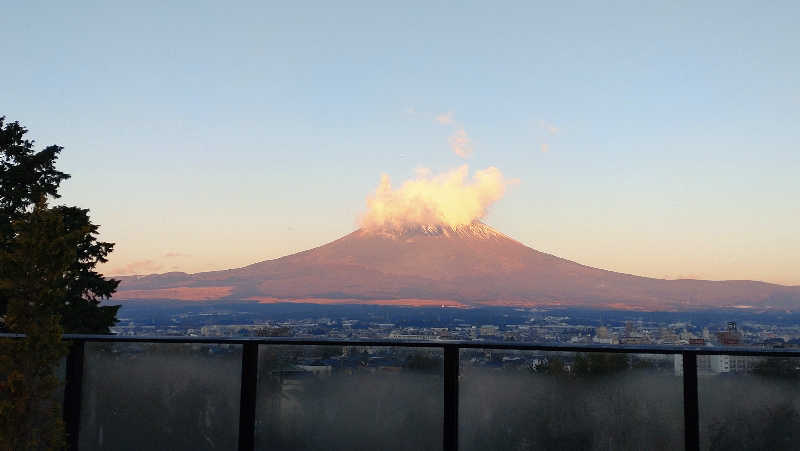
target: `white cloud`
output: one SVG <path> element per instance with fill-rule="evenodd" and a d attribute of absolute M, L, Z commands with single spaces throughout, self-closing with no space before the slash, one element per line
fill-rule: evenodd
<path fill-rule="evenodd" d="M 453 130 L 452 134 L 448 137 L 448 142 L 452 151 L 461 158 L 466 158 L 473 152 L 472 141 L 462 124 L 457 122 L 452 111 L 438 114 L 426 112 L 420 112 L 409 106 L 405 111 L 408 115 L 421 116 L 428 120 L 432 118 L 434 122 L 449 127 Z"/>
<path fill-rule="evenodd" d="M 540 121 L 540 124 L 541 128 L 545 130 L 549 135 L 554 136 L 561 133 L 562 129 L 553 124 L 545 122 L 546 121 Z"/>
<path fill-rule="evenodd" d="M 159 263 L 152 260 L 140 260 L 131 262 L 125 265 L 112 268 L 109 273 L 113 275 L 147 274 L 155 273 L 164 266 Z"/>
<path fill-rule="evenodd" d="M 190 255 L 178 252 L 166 252 L 163 257 L 170 258 L 187 257 L 191 256 Z"/>
<path fill-rule="evenodd" d="M 486 216 L 489 206 L 502 197 L 508 186 L 517 181 L 505 178 L 500 170 L 495 167 L 490 167 L 476 172 L 470 177 L 468 165 L 463 165 L 455 169 L 437 174 L 426 168 L 417 168 L 416 178 L 406 181 L 399 187 L 393 187 L 388 176 L 383 173 L 379 186 L 367 200 L 367 211 L 360 221 L 361 226 L 366 230 L 379 231 L 403 230 L 419 226 L 442 225 L 453 227 L 467 225 Z"/>
<path fill-rule="evenodd" d="M 454 125 L 455 123 L 452 112 L 448 112 L 446 113 L 440 114 L 435 117 L 436 122 L 443 125 Z"/>
<path fill-rule="evenodd" d="M 467 158 L 472 152 L 472 142 L 464 129 L 460 128 L 453 133 L 448 139 L 451 148 L 455 154 L 463 158 Z"/>

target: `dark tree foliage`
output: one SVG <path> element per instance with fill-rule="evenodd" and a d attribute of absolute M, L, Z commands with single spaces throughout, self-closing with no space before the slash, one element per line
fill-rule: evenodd
<path fill-rule="evenodd" d="M 62 340 L 59 309 L 68 290 L 63 281 L 64 274 L 76 257 L 74 242 L 82 232 L 66 232 L 61 215 L 47 208 L 41 201 L 31 214 L 11 223 L 17 242 L 8 250 L 0 248 L 0 288 L 5 294 L 8 302 L 5 323 L 10 331 L 25 334 L 25 339 L 0 339 L 0 449 L 59 449 L 63 443 L 63 432 L 57 399 L 53 394 L 59 385 L 55 372 L 60 359 L 66 354 L 66 345 Z"/>
<path fill-rule="evenodd" d="M 286 337 L 290 336 L 290 329 L 287 327 L 264 327 L 256 332 L 256 335 L 262 337 Z"/>
<path fill-rule="evenodd" d="M 441 371 L 442 365 L 442 360 L 420 352 L 409 355 L 405 360 L 403 364 L 403 368 L 413 370 L 428 372 L 437 372 Z"/>
<path fill-rule="evenodd" d="M 542 374 L 561 377 L 593 378 L 598 377 L 612 375 L 628 370 L 632 367 L 631 360 L 627 354 L 619 353 L 576 353 L 572 367 L 568 368 L 563 360 L 558 357 L 551 357 L 540 363 L 529 367 L 530 372 L 536 374 Z M 637 369 L 645 369 L 650 367 L 645 365 L 643 366 L 632 366 Z"/>
<path fill-rule="evenodd" d="M 648 360 L 640 358 L 637 358 L 635 357 L 630 359 L 631 363 L 631 368 L 640 370 L 647 369 L 653 369 L 657 366 L 652 362 Z"/>
<path fill-rule="evenodd" d="M 589 354 L 578 353 L 575 358 L 573 369 L 573 375 L 580 377 L 584 377 L 608 375 L 618 373 L 630 368 L 630 361 L 627 354 L 619 353 L 587 353 Z"/>
<path fill-rule="evenodd" d="M 28 213 L 33 205 L 44 197 L 58 198 L 58 188 L 61 182 L 71 177 L 56 169 L 54 164 L 63 147 L 52 145 L 38 152 L 33 149 L 34 142 L 23 138 L 28 131 L 17 122 L 5 123 L 5 117 L 0 115 L 0 215 L 3 238 L 10 238 L 11 222 Z M 3 244 L 8 245 L 5 239 Z"/>
<path fill-rule="evenodd" d="M 98 226 L 91 223 L 87 209 L 59 206 L 52 210 L 63 218 L 65 230 L 69 233 L 80 231 L 74 245 L 78 256 L 73 262 L 67 275 L 67 295 L 61 312 L 64 329 L 69 332 L 78 333 L 109 333 L 108 328 L 116 322 L 116 314 L 119 306 L 99 306 L 101 300 L 111 298 L 120 281 L 106 278 L 95 270 L 97 264 L 107 262 L 106 257 L 113 251 L 113 244 L 96 240 Z"/>
<path fill-rule="evenodd" d="M 537 373 L 560 377 L 566 377 L 570 375 L 567 367 L 562 359 L 557 357 L 556 357 L 546 359 L 539 363 L 529 367 L 531 373 Z"/>
<path fill-rule="evenodd" d="M 760 376 L 772 378 L 776 378 L 793 380 L 800 379 L 800 362 L 795 358 L 768 357 L 754 367 L 753 373 Z"/>
<path fill-rule="evenodd" d="M 110 298 L 120 281 L 105 278 L 95 270 L 97 264 L 102 263 L 113 249 L 113 243 L 97 241 L 98 226 L 92 223 L 87 210 L 76 207 L 58 206 L 50 209 L 50 213 L 60 216 L 64 235 L 72 241 L 66 244 L 76 250 L 74 259 L 58 282 L 65 294 L 62 298 L 54 301 L 65 332 L 80 333 L 108 333 L 110 328 L 116 321 L 117 306 L 100 306 L 101 300 Z M 25 139 L 27 130 L 17 122 L 6 123 L 4 117 L 0 117 L 0 248 L 6 252 L 12 252 L 14 247 L 18 245 L 19 235 L 14 229 L 13 224 L 31 215 L 35 204 L 48 198 L 59 198 L 58 189 L 62 181 L 69 179 L 69 175 L 56 169 L 55 162 L 63 148 L 53 145 L 39 151 L 34 150 L 34 141 Z M 0 317 L 6 316 L 10 294 L 0 288 Z M 11 330 L 7 324 L 0 324 L 0 328 Z"/>

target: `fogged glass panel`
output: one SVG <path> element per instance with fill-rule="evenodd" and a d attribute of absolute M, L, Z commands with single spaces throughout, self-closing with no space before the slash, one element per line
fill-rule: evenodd
<path fill-rule="evenodd" d="M 462 350 L 459 402 L 459 447 L 463 450 L 672 450 L 683 448 L 682 380 L 672 356 L 586 353 L 548 353 L 528 351 Z"/>
<path fill-rule="evenodd" d="M 698 356 L 698 384 L 701 450 L 797 450 L 800 443 L 800 358 L 717 356 Z"/>
<path fill-rule="evenodd" d="M 80 440 L 80 450 L 143 450 L 147 449 L 178 450 L 229 450 L 237 447 L 241 366 L 241 345 L 110 343 L 88 343 L 86 348 Z"/>
<path fill-rule="evenodd" d="M 442 416 L 443 406 L 442 349 L 383 347 L 314 346 L 260 346 L 256 437 L 257 449 L 269 450 L 319 449 L 330 450 L 436 450 L 442 447 Z"/>

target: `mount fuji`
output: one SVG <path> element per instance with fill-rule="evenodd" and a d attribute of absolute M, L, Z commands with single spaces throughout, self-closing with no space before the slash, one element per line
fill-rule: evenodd
<path fill-rule="evenodd" d="M 643 277 L 593 268 L 530 248 L 480 222 L 476 221 L 466 226 L 416 226 L 397 231 L 372 231 L 360 229 L 320 247 L 235 269 L 190 274 L 177 272 L 139 276 L 122 276 L 120 288 L 113 298 L 132 302 L 136 300 L 209 301 L 295 302 L 329 304 L 366 304 L 469 307 L 486 306 L 574 306 L 595 308 L 664 311 L 711 308 L 794 309 L 800 307 L 800 286 L 786 286 L 754 281 L 667 280 Z"/>

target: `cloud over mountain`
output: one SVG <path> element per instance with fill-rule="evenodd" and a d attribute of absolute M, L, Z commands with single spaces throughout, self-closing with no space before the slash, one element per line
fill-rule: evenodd
<path fill-rule="evenodd" d="M 501 198 L 512 181 L 506 178 L 498 168 L 492 167 L 477 171 L 470 178 L 468 165 L 463 165 L 455 169 L 435 175 L 426 169 L 418 170 L 416 179 L 408 180 L 398 187 L 394 189 L 388 176 L 384 174 L 376 190 L 367 200 L 367 211 L 360 220 L 361 227 L 367 231 L 380 232 L 394 232 L 422 226 L 443 226 L 452 227 L 465 226 L 485 217 L 489 206 Z"/>

